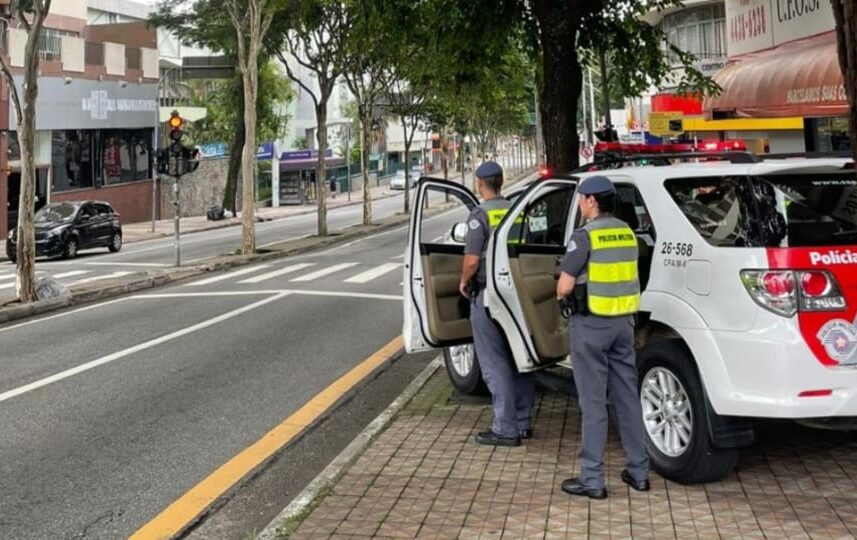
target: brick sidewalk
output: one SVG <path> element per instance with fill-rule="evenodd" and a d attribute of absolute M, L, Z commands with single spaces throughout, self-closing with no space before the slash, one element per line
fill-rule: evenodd
<path fill-rule="evenodd" d="M 622 452 L 613 432 L 606 461 L 609 497 L 603 502 L 568 496 L 559 489 L 561 481 L 576 472 L 576 455 L 579 443 L 579 412 L 574 398 L 551 392 L 538 394 L 534 439 L 517 448 L 495 449 L 473 443 L 475 433 L 490 426 L 491 413 L 489 404 L 464 404 L 455 397 L 442 369 L 429 382 L 339 479 L 289 537 L 297 539 L 334 538 L 545 538 L 854 538 L 857 533 L 857 450 L 853 434 L 810 430 L 789 423 L 763 424 L 757 446 L 745 452 L 736 472 L 724 480 L 706 485 L 684 486 L 666 481 L 652 473 L 652 492 L 634 493 L 621 482 Z"/>

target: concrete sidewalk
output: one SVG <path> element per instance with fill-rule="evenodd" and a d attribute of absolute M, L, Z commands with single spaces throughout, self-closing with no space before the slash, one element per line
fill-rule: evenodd
<path fill-rule="evenodd" d="M 152 232 L 151 221 L 123 224 L 123 239 L 125 243 L 131 243 L 174 235 L 174 224 L 172 219 L 156 220 L 155 232 Z M 315 214 L 317 208 L 316 203 L 312 201 L 302 205 L 281 206 L 277 208 L 269 207 L 257 208 L 257 218 L 262 221 L 270 221 L 298 215 Z M 210 221 L 204 216 L 181 217 L 181 230 L 182 234 L 211 230 L 240 225 L 241 221 L 240 216 L 218 221 Z M 362 205 L 363 201 L 363 194 L 362 190 L 352 192 L 349 199 L 348 193 L 337 193 L 335 197 L 328 196 L 326 200 L 328 210 L 349 206 Z M 391 190 L 387 184 L 370 188 L 370 199 L 378 200 L 403 194 L 402 190 Z M 460 174 L 450 175 L 450 181 L 460 181 Z M 430 176 L 441 177 L 441 173 L 430 173 Z"/>
<path fill-rule="evenodd" d="M 566 394 L 540 391 L 534 418 L 535 437 L 518 448 L 494 448 L 477 445 L 472 437 L 491 425 L 490 403 L 457 398 L 443 369 L 439 370 L 364 451 L 299 516 L 275 525 L 274 538 L 457 538 L 466 539 L 655 538 L 854 538 L 857 533 L 857 457 L 853 434 L 804 429 L 791 424 L 776 424 L 763 430 L 755 447 L 747 450 L 735 473 L 721 481 L 703 485 L 686 486 L 667 481 L 652 472 L 652 490 L 646 494 L 632 491 L 620 481 L 623 453 L 613 432 L 605 462 L 609 495 L 603 502 L 565 495 L 559 483 L 577 472 L 576 456 L 580 442 L 580 417 L 576 399 Z"/>

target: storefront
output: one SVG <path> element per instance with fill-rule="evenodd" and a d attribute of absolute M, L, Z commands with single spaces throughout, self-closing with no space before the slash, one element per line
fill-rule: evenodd
<path fill-rule="evenodd" d="M 318 151 L 302 150 L 298 151 L 282 152 L 279 163 L 279 204 L 286 205 L 303 204 L 308 201 L 315 199 L 315 170 L 317 163 Z M 346 158 L 333 156 L 332 151 L 328 149 L 325 156 L 326 173 L 328 178 L 337 178 L 346 166 Z"/>
<path fill-rule="evenodd" d="M 91 199 L 103 200 L 111 203 L 125 222 L 143 221 L 151 217 L 153 165 L 152 152 L 153 129 L 156 119 L 156 85 L 55 78 L 39 79 L 39 98 L 37 103 L 35 160 L 38 168 L 45 172 L 48 184 L 47 195 L 51 202 Z M 11 171 L 6 187 L 9 195 L 14 191 L 14 172 L 20 168 L 20 151 L 14 131 L 9 131 L 8 158 Z M 9 117 L 15 119 L 14 111 L 10 110 Z"/>
<path fill-rule="evenodd" d="M 697 122 L 697 128 L 704 129 L 706 122 L 718 123 L 727 136 L 731 126 L 747 125 L 749 119 L 755 127 L 750 134 L 772 152 L 848 150 L 850 145 L 845 118 L 848 107 L 842 74 L 839 68 L 833 16 L 829 3 L 821 0 L 796 2 L 780 0 L 726 0 L 729 64 L 715 75 L 714 79 L 722 89 L 720 95 L 706 98 L 704 104 L 705 122 Z"/>

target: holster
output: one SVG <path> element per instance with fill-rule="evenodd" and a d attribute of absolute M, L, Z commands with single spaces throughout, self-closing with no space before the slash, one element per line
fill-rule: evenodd
<path fill-rule="evenodd" d="M 587 296 L 587 288 L 585 283 L 574 287 L 571 295 L 559 301 L 563 317 L 569 318 L 575 315 L 589 315 Z"/>

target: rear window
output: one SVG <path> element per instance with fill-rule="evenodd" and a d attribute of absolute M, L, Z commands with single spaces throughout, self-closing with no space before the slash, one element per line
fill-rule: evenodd
<path fill-rule="evenodd" d="M 673 199 L 690 222 L 709 243 L 716 246 L 746 247 L 805 247 L 849 244 L 857 243 L 857 179 L 853 172 L 820 175 L 775 175 L 763 177 L 738 177 L 668 180 L 665 185 Z"/>

